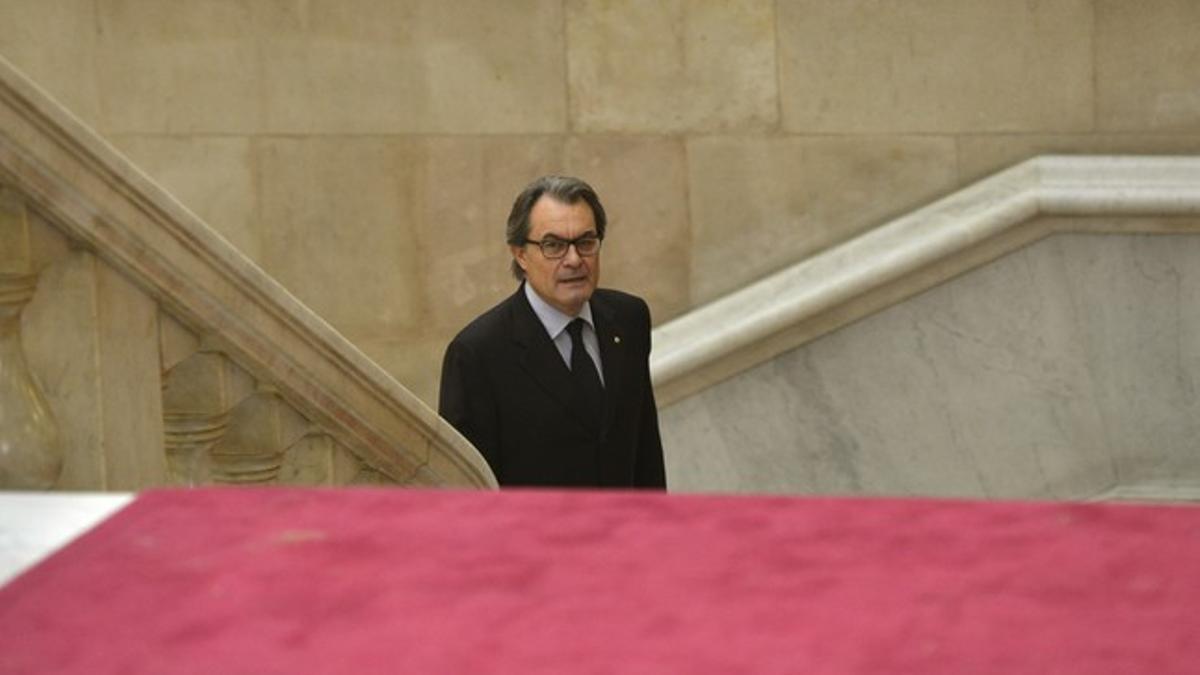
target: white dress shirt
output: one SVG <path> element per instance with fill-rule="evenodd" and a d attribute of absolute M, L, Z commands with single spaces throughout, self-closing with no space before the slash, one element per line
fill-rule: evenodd
<path fill-rule="evenodd" d="M 583 318 L 585 323 L 582 333 L 582 339 L 585 349 L 595 365 L 602 384 L 604 384 L 603 368 L 599 351 L 599 341 L 595 328 L 589 302 L 585 303 L 577 317 L 569 316 L 548 303 L 532 289 L 530 284 L 524 283 L 525 294 L 531 306 L 569 369 L 572 355 L 572 344 L 570 336 L 566 329 L 568 324 L 576 318 Z"/>

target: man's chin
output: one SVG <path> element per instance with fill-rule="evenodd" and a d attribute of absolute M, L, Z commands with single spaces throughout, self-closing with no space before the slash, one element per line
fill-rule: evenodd
<path fill-rule="evenodd" d="M 580 307 L 590 299 L 594 289 L 591 284 L 584 282 L 585 283 L 567 284 L 560 283 L 556 295 L 557 299 L 563 306 L 570 307 Z"/>

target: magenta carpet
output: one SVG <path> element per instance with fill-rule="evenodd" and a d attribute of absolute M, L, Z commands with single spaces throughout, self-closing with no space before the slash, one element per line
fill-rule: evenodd
<path fill-rule="evenodd" d="M 509 491 L 499 492 L 280 490 L 153 491 L 0 591 L 0 673 L 1200 673 L 1200 509 L 1179 507 L 691 496 L 625 493 Z"/>

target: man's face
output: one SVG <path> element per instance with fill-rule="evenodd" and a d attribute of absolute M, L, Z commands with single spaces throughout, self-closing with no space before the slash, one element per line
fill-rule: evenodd
<path fill-rule="evenodd" d="M 581 257 L 574 246 L 569 247 L 565 256 L 558 259 L 547 259 L 536 244 L 523 246 L 510 246 L 514 257 L 525 273 L 527 282 L 548 303 L 568 315 L 575 316 L 593 293 L 598 283 L 600 265 L 599 252 L 589 257 Z M 548 236 L 570 241 L 587 233 L 597 234 L 593 213 L 586 202 L 581 200 L 573 204 L 566 204 L 548 195 L 543 195 L 535 204 L 530 215 L 530 230 L 528 238 L 533 241 L 540 241 Z"/>

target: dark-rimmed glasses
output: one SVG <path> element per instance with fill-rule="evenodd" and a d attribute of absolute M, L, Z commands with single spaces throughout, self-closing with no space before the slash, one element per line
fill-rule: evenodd
<path fill-rule="evenodd" d="M 574 246 L 578 256 L 587 257 L 597 254 L 601 247 L 602 239 L 594 233 L 588 233 L 572 239 L 567 240 L 552 236 L 545 236 L 541 241 L 525 239 L 525 244 L 532 244 L 539 247 L 544 257 L 548 259 L 559 259 L 565 257 L 570 246 Z"/>

